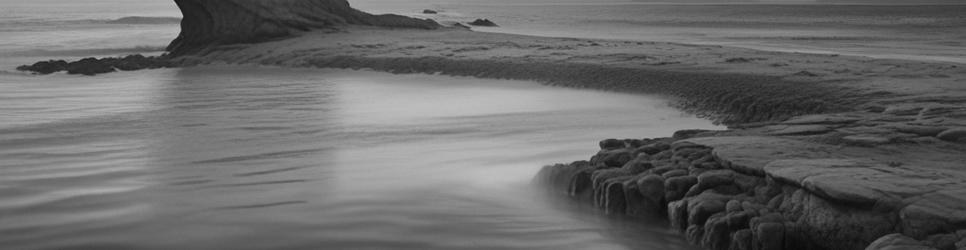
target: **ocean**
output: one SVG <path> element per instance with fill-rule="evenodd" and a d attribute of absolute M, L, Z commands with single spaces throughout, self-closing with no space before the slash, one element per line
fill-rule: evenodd
<path fill-rule="evenodd" d="M 551 200 L 531 189 L 530 178 L 545 164 L 587 159 L 600 139 L 662 137 L 684 128 L 720 129 L 714 124 L 667 107 L 667 101 L 658 97 L 542 86 L 536 83 L 427 75 L 397 75 L 367 71 L 300 69 L 247 66 L 215 66 L 123 72 L 88 77 L 59 74 L 37 76 L 14 71 L 15 66 L 41 60 L 123 55 L 133 53 L 158 54 L 178 32 L 179 12 L 172 2 L 151 0 L 22 1 L 0 0 L 0 161 L 0 248 L 12 249 L 693 249 L 659 219 L 638 218 L 630 222 L 564 201 Z M 436 17 L 447 22 L 489 18 L 502 26 L 480 31 L 612 39 L 650 40 L 740 46 L 772 50 L 807 51 L 946 61 L 963 60 L 963 6 L 667 5 L 624 2 L 500 2 L 438 1 L 353 1 L 362 10 L 423 16 L 422 9 L 442 10 Z"/>

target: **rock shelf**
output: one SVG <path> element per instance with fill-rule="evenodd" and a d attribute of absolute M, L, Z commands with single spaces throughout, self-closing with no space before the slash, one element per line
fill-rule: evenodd
<path fill-rule="evenodd" d="M 922 139 L 895 144 L 892 148 L 838 145 L 810 142 L 808 136 L 792 136 L 786 137 L 749 135 L 750 130 L 683 131 L 670 138 L 609 140 L 600 141 L 600 151 L 589 160 L 543 167 L 534 181 L 554 193 L 594 204 L 604 212 L 641 216 L 666 216 L 672 228 L 681 232 L 691 243 L 715 250 L 780 249 L 906 249 L 913 246 L 919 249 L 961 249 L 966 246 L 966 174 L 955 165 L 964 162 L 966 156 L 960 155 L 953 159 L 899 159 L 892 151 L 918 147 L 920 143 L 945 144 L 949 143 Z M 784 122 L 790 124 L 857 126 L 862 120 L 828 116 L 802 116 Z"/>

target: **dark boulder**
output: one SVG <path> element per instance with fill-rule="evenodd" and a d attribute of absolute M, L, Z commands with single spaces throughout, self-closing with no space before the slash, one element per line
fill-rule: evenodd
<path fill-rule="evenodd" d="M 93 75 L 114 72 L 119 69 L 126 71 L 174 67 L 178 65 L 173 63 L 164 56 L 156 56 L 146 57 L 142 55 L 137 54 L 124 57 L 86 58 L 72 62 L 68 62 L 61 60 L 54 60 L 38 62 L 32 65 L 26 65 L 16 68 L 22 71 L 28 71 L 40 74 L 48 74 L 61 71 L 66 71 L 70 74 Z"/>
<path fill-rule="evenodd" d="M 624 148 L 626 143 L 622 140 L 614 139 L 607 139 L 599 142 L 599 145 L 600 149 L 609 150 Z"/>
<path fill-rule="evenodd" d="M 472 22 L 468 23 L 471 25 L 475 26 L 494 27 L 498 27 L 498 25 L 491 21 L 487 19 L 477 19 Z"/>
<path fill-rule="evenodd" d="M 146 57 L 142 55 L 130 55 L 123 58 L 117 59 L 114 64 L 114 67 L 120 70 L 127 71 L 139 70 L 144 69 L 151 69 L 167 67 L 169 66 L 166 60 L 160 60 L 155 57 Z"/>
<path fill-rule="evenodd" d="M 47 61 L 43 61 L 35 63 L 32 65 L 25 65 L 17 67 L 17 70 L 22 71 L 28 71 L 33 72 L 37 74 L 49 74 L 57 72 L 66 70 L 68 63 L 63 60 L 51 60 Z"/>
<path fill-rule="evenodd" d="M 101 60 L 94 58 L 86 58 L 81 60 L 69 63 L 66 68 L 68 74 L 78 74 L 92 76 L 98 74 L 106 73 L 115 72 L 116 70 L 110 63 L 105 60 Z"/>
<path fill-rule="evenodd" d="M 421 13 L 426 14 L 438 14 L 438 11 L 427 9 L 426 9 Z"/>

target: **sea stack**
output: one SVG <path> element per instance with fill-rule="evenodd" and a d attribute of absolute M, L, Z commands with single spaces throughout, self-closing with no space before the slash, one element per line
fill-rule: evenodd
<path fill-rule="evenodd" d="M 435 29 L 441 26 L 434 21 L 427 19 L 419 19 L 390 14 L 382 15 L 373 15 L 352 8 L 346 0 L 175 0 L 183 14 L 181 34 L 166 48 L 174 56 L 189 54 L 214 45 L 261 42 L 286 37 L 306 31 L 327 29 L 336 30 L 349 25 L 358 25 L 400 28 Z"/>

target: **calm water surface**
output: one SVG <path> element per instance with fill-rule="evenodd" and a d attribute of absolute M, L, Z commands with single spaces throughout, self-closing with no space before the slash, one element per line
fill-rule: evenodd
<path fill-rule="evenodd" d="M 498 81 L 423 75 L 396 75 L 358 71 L 329 71 L 265 68 L 205 67 L 118 73 L 94 77 L 66 76 L 5 76 L 0 82 L 0 244 L 9 249 L 606 249 L 685 249 L 689 248 L 659 220 L 622 223 L 568 203 L 549 201 L 531 190 L 529 181 L 542 164 L 589 158 L 600 138 L 665 136 L 682 127 L 714 128 L 709 122 L 685 116 L 664 106 L 664 101 L 648 97 L 547 87 L 528 82 Z"/>

